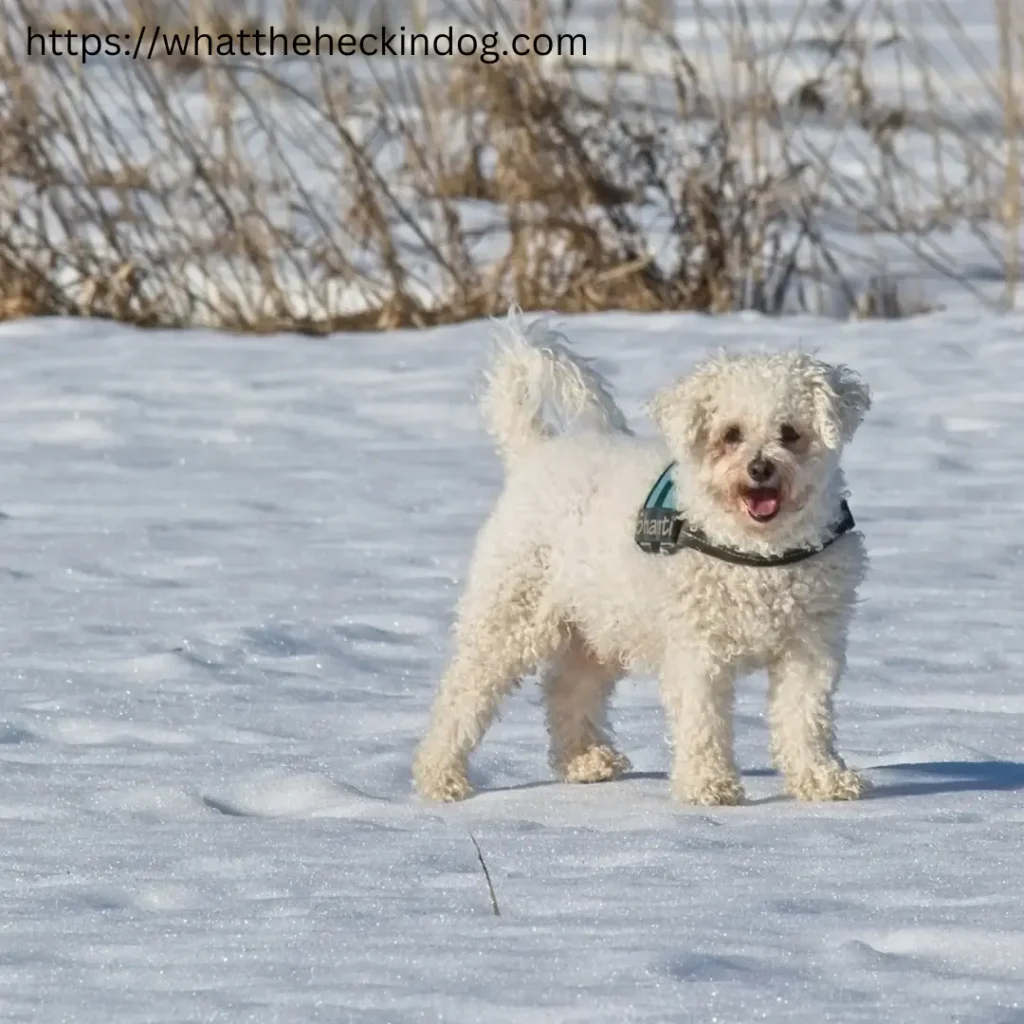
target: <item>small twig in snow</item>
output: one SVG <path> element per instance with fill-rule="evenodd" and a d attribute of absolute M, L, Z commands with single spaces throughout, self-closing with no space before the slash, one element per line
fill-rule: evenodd
<path fill-rule="evenodd" d="M 495 891 L 488 868 L 485 861 L 478 843 L 474 836 L 470 832 L 469 836 L 475 848 L 479 862 L 485 878 L 489 893 L 493 912 L 495 916 L 500 916 L 500 910 Z"/>

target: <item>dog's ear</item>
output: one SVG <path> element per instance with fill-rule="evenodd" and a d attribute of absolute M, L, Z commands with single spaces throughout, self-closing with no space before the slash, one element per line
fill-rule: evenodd
<path fill-rule="evenodd" d="M 646 409 L 674 451 L 681 452 L 693 452 L 702 442 L 706 434 L 708 415 L 708 395 L 704 380 L 699 374 L 687 377 L 657 392 Z"/>
<path fill-rule="evenodd" d="M 826 447 L 835 449 L 851 440 L 871 405 L 871 395 L 868 386 L 855 371 L 843 365 L 832 366 L 820 363 L 814 376 L 814 402 L 818 433 Z"/>

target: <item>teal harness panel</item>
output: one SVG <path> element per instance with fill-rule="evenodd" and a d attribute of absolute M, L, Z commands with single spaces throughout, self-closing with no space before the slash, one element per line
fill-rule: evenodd
<path fill-rule="evenodd" d="M 671 474 L 676 464 L 674 460 L 666 468 L 659 477 L 649 493 L 643 507 L 647 509 L 670 509 L 674 511 L 677 509 L 675 484 Z"/>
<path fill-rule="evenodd" d="M 635 542 L 647 554 L 671 553 L 678 549 L 677 544 L 680 522 L 676 505 L 676 490 L 671 471 L 677 466 L 674 460 L 664 470 L 651 489 L 644 504 L 638 512 L 635 534 Z"/>

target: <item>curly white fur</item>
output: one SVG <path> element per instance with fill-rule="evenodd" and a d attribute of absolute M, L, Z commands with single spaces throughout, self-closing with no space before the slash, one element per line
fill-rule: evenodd
<path fill-rule="evenodd" d="M 655 396 L 650 410 L 664 438 L 661 443 L 634 439 L 601 376 L 540 326 L 525 332 L 512 320 L 505 326 L 483 405 L 508 471 L 505 489 L 479 534 L 455 628 L 456 652 L 439 686 L 429 731 L 413 765 L 417 789 L 426 799 L 457 800 L 471 794 L 466 765 L 505 695 L 523 674 L 541 671 L 553 769 L 568 782 L 595 782 L 614 778 L 630 766 L 616 749 L 604 713 L 615 682 L 629 671 L 658 672 L 673 745 L 672 787 L 678 799 L 699 804 L 736 804 L 745 797 L 733 753 L 732 710 L 737 676 L 767 667 L 773 758 L 789 792 L 800 799 L 848 799 L 860 796 L 866 784 L 835 752 L 832 696 L 844 668 L 848 626 L 867 561 L 861 535 L 851 532 L 814 558 L 786 567 L 756 568 L 733 565 L 690 550 L 666 557 L 644 554 L 632 539 L 637 509 L 668 460 L 677 459 L 676 488 L 689 520 L 717 543 L 764 555 L 822 542 L 846 492 L 839 457 L 871 403 L 868 389 L 850 369 L 828 365 L 802 353 L 715 357 Z M 752 489 L 751 466 L 770 467 L 769 491 Z M 586 429 L 560 434 L 543 419 L 548 405 L 568 426 Z M 770 522 L 753 517 L 767 507 Z"/>

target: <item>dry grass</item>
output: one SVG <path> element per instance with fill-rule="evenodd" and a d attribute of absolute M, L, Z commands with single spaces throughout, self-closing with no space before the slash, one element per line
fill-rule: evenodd
<path fill-rule="evenodd" d="M 270 25 L 294 31 L 316 24 L 348 31 L 334 4 L 287 0 L 278 15 L 254 0 L 76 0 L 58 14 L 41 0 L 7 0 L 0 33 L 0 317 L 79 314 L 153 326 L 211 325 L 230 330 L 322 332 L 426 325 L 501 313 L 513 299 L 525 310 L 834 310 L 845 315 L 900 316 L 928 305 L 903 301 L 882 259 L 843 246 L 843 236 L 900 241 L 919 263 L 966 285 L 955 257 L 943 248 L 943 235 L 960 223 L 1005 263 L 1009 295 L 1018 270 L 1015 245 L 999 243 L 1020 231 L 1019 146 L 1000 146 L 997 131 L 948 116 L 936 52 L 898 24 L 884 3 L 861 4 L 852 13 L 832 20 L 805 3 L 789 23 L 772 22 L 740 0 L 716 6 L 714 16 L 696 1 L 698 42 L 676 38 L 669 0 L 623 1 L 614 31 L 624 44 L 612 62 L 527 58 L 515 61 L 195 58 L 25 59 L 27 25 L 134 36 L 142 25 L 217 33 Z M 937 0 L 922 17 L 944 20 L 951 41 L 974 62 L 979 92 L 1000 105 L 1010 136 L 1020 123 L 1011 56 L 999 76 L 971 49 L 970 36 Z M 479 29 L 564 31 L 545 4 L 533 0 L 518 23 L 503 9 L 465 10 L 465 20 Z M 879 102 L 872 61 L 896 46 L 909 85 L 905 100 Z M 1011 55 L 1017 26 L 1008 0 L 997 0 Z M 664 55 L 660 72 L 631 63 L 640 46 Z M 427 5 L 419 3 L 410 30 L 422 29 Z M 910 136 L 929 158 L 907 157 Z M 809 70 L 792 82 L 793 60 Z"/>
<path fill-rule="evenodd" d="M 1019 135 L 1024 125 L 1021 115 L 1021 106 L 1024 101 L 1018 93 L 1020 79 L 1024 74 L 1024 19 L 1016 4 L 1011 4 L 1011 0 L 997 0 L 1000 52 L 1001 89 L 1008 147 L 1005 177 L 1004 212 L 1006 243 L 1005 304 L 1012 309 L 1016 304 L 1016 295 L 1020 274 L 1021 192 L 1021 160 Z M 1014 53 L 1019 43 L 1020 55 Z"/>

